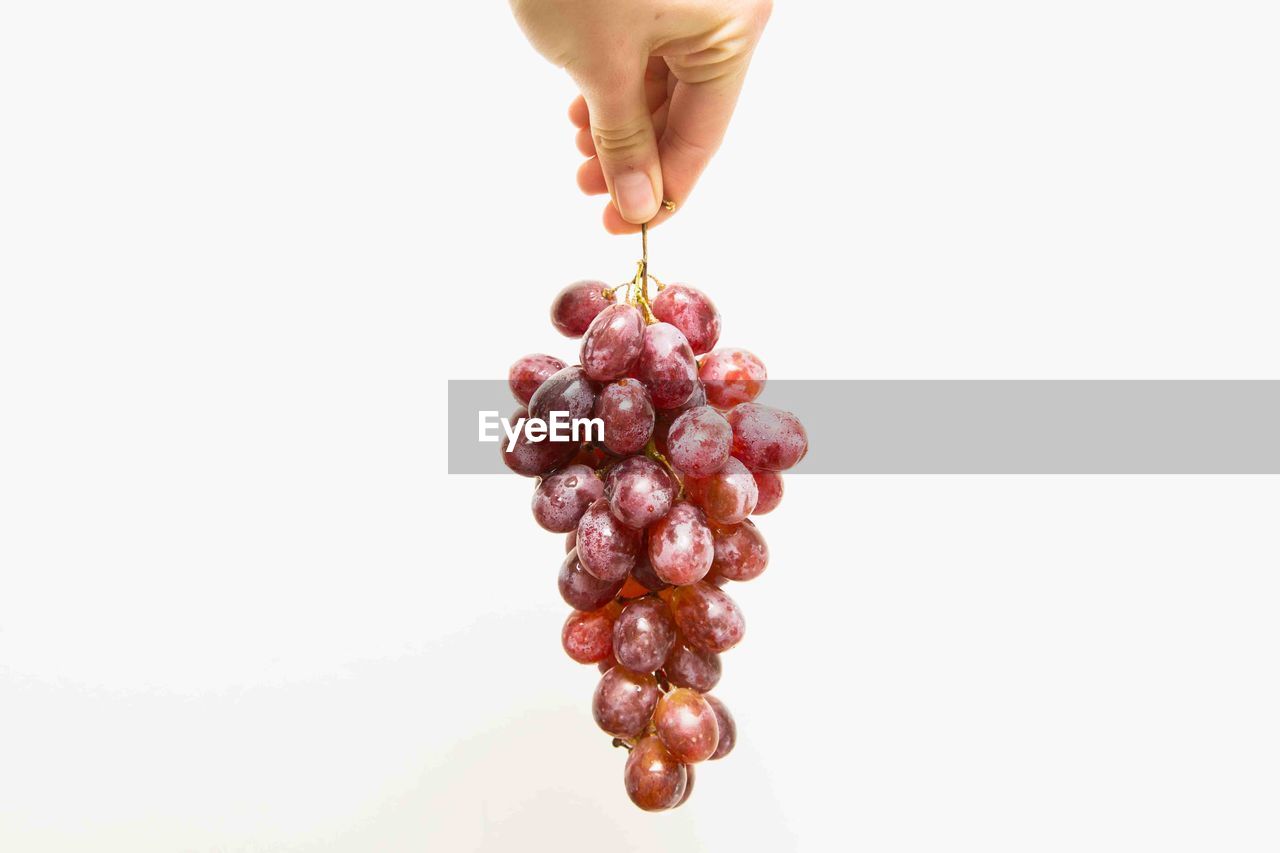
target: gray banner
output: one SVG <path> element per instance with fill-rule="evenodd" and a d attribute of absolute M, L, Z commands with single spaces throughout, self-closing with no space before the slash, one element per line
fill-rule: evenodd
<path fill-rule="evenodd" d="M 771 380 L 757 402 L 794 412 L 807 426 L 810 451 L 793 472 L 814 474 L 1280 474 L 1280 381 L 1223 380 L 1121 381 L 966 380 L 962 381 Z M 509 417 L 516 407 L 505 381 L 449 380 L 449 474 L 509 474 L 500 459 L 498 444 L 479 442 L 479 413 L 488 409 Z"/>

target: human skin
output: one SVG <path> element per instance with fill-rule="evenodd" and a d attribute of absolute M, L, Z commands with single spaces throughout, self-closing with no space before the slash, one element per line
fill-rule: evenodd
<path fill-rule="evenodd" d="M 578 186 L 589 195 L 610 195 L 602 221 L 610 233 L 634 233 L 643 222 L 653 227 L 671 216 L 685 202 L 722 141 L 743 84 L 750 59 L 771 12 L 770 0 L 509 0 L 517 20 L 536 50 L 572 76 L 582 94 L 571 103 L 569 117 L 578 129 L 577 147 L 588 158 L 578 171 Z"/>

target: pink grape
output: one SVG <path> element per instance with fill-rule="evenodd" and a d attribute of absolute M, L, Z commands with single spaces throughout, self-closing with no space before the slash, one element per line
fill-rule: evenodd
<path fill-rule="evenodd" d="M 680 687 L 687 687 L 702 693 L 712 690 L 720 680 L 722 671 L 722 664 L 718 653 L 706 651 L 690 644 L 681 638 L 677 638 L 662 667 L 663 672 L 670 683 Z"/>
<path fill-rule="evenodd" d="M 715 350 L 704 357 L 699 367 L 699 378 L 704 385 L 710 405 L 722 410 L 728 410 L 740 403 L 749 402 L 757 398 L 763 390 L 767 379 L 767 372 L 762 362 L 748 350 L 728 348 Z"/>
<path fill-rule="evenodd" d="M 652 312 L 659 320 L 672 324 L 682 332 L 695 354 L 707 353 L 713 349 L 719 338 L 721 330 L 721 317 L 711 300 L 700 290 L 684 284 L 672 284 L 661 290 L 651 304 Z"/>
<path fill-rule="evenodd" d="M 543 480 L 535 489 L 532 501 L 532 512 L 537 523 L 548 531 L 562 533 L 576 531 L 578 523 L 588 507 L 604 494 L 604 484 L 590 467 L 575 464 L 567 466 Z"/>
<path fill-rule="evenodd" d="M 614 616 L 607 608 L 589 612 L 574 610 L 567 618 L 562 629 L 562 644 L 568 656 L 577 662 L 585 664 L 596 663 L 608 659 L 613 652 L 612 641 L 614 626 Z"/>
<path fill-rule="evenodd" d="M 615 518 L 632 528 L 643 529 L 666 514 L 670 509 L 676 496 L 676 483 L 663 467 L 647 457 L 634 456 L 626 459 L 611 469 L 605 481 L 604 494 L 609 501 L 610 508 Z"/>
<path fill-rule="evenodd" d="M 571 550 L 566 556 L 562 563 L 558 579 L 558 589 L 565 602 L 577 610 L 590 611 L 602 608 L 617 596 L 623 585 L 624 580 L 610 581 L 603 581 L 593 576 L 583 568 L 575 550 Z"/>
<path fill-rule="evenodd" d="M 499 443 L 502 460 L 509 469 L 522 476 L 533 477 L 545 474 L 565 464 L 577 451 L 577 446 L 571 443 L 554 442 L 547 440 L 536 442 L 529 441 L 522 428 L 522 423 L 529 415 L 522 406 L 508 419 L 519 430 L 513 448 L 509 450 L 507 439 L 503 436 Z"/>
<path fill-rule="evenodd" d="M 752 522 L 744 521 L 739 524 L 720 526 L 713 525 L 714 556 L 712 570 L 716 575 L 736 581 L 748 581 L 757 577 L 767 568 L 769 552 L 764 537 Z"/>
<path fill-rule="evenodd" d="M 556 329 L 568 337 L 579 337 L 584 334 L 593 319 L 608 306 L 613 303 L 602 294 L 608 287 L 605 283 L 597 281 L 580 281 L 565 287 L 554 299 L 551 308 L 551 320 Z"/>
<path fill-rule="evenodd" d="M 584 570 L 598 579 L 608 581 L 623 581 L 634 566 L 641 543 L 641 536 L 639 532 L 628 527 L 611 514 L 608 501 L 602 497 L 593 503 L 583 515 L 578 525 L 576 550 Z"/>
<path fill-rule="evenodd" d="M 672 465 L 684 474 L 694 477 L 708 476 L 721 469 L 730 457 L 733 438 L 732 428 L 724 416 L 707 405 L 684 411 L 672 424 L 666 438 L 667 456 Z"/>
<path fill-rule="evenodd" d="M 779 471 L 789 469 L 803 459 L 808 449 L 807 432 L 797 417 L 789 412 L 753 403 L 743 403 L 734 408 L 726 415 L 734 434 L 733 455 L 751 469 Z"/>
<path fill-rule="evenodd" d="M 675 642 L 676 632 L 675 623 L 665 602 L 655 597 L 644 597 L 626 604 L 612 627 L 612 649 L 618 663 L 627 669 L 637 672 L 651 672 L 661 667 Z"/>
<path fill-rule="evenodd" d="M 595 405 L 595 416 L 602 420 L 604 427 L 604 444 L 613 453 L 623 455 L 634 453 L 643 449 L 649 440 L 655 424 L 655 411 L 647 388 L 637 380 L 625 378 L 605 386 L 598 396 Z"/>
<path fill-rule="evenodd" d="M 624 769 L 624 782 L 628 795 L 634 804 L 646 811 L 660 811 L 672 808 L 682 802 L 687 785 L 687 768 L 673 757 L 657 736 L 650 735 L 641 739 L 629 753 Z"/>
<path fill-rule="evenodd" d="M 513 394 L 521 404 L 527 405 L 535 392 L 549 377 L 565 367 L 566 363 L 555 357 L 543 354 L 531 354 L 523 357 L 515 362 L 509 370 L 509 386 Z"/>
<path fill-rule="evenodd" d="M 619 303 L 607 307 L 592 321 L 583 338 L 580 353 L 580 361 L 588 377 L 597 381 L 611 381 L 625 377 L 639 359 L 643 343 L 645 326 L 644 317 L 638 309 L 630 305 Z"/>
<path fill-rule="evenodd" d="M 758 498 L 752 515 L 761 515 L 769 513 L 779 505 L 784 495 L 784 485 L 782 475 L 776 471 L 754 470 L 752 474 L 757 484 Z"/>
<path fill-rule="evenodd" d="M 678 688 L 660 698 L 655 710 L 653 719 L 657 735 L 676 760 L 689 764 L 707 760 L 717 749 L 719 737 L 717 716 L 711 705 L 696 691 L 686 688 Z"/>
<path fill-rule="evenodd" d="M 693 392 L 698 380 L 698 369 L 693 352 L 683 334 L 674 325 L 659 322 L 648 326 L 643 331 L 642 347 L 635 374 L 649 389 L 655 406 L 664 409 L 676 407 L 686 402 Z"/>
<path fill-rule="evenodd" d="M 715 524 L 727 525 L 741 522 L 754 510 L 758 496 L 758 486 L 750 471 L 738 459 L 730 457 L 722 468 L 705 478 L 686 477 L 684 483 L 689 499 L 703 508 L 709 521 Z"/>
<path fill-rule="evenodd" d="M 736 742 L 736 722 L 726 705 L 718 698 L 707 694 L 704 698 L 710 705 L 716 715 L 719 738 L 716 749 L 709 760 L 717 760 L 723 758 L 731 752 Z"/>
<path fill-rule="evenodd" d="M 736 603 L 724 591 L 705 583 L 695 583 L 690 585 L 678 587 L 672 597 L 671 607 L 681 634 L 690 642 L 702 649 L 721 654 L 740 642 L 745 633 L 745 620 Z"/>
<path fill-rule="evenodd" d="M 613 666 L 606 672 L 597 685 L 593 699 L 593 717 L 602 730 L 615 737 L 632 738 L 642 733 L 649 722 L 661 692 L 653 675 L 631 672 L 620 666 Z"/>
<path fill-rule="evenodd" d="M 529 406 L 531 416 L 550 422 L 552 412 L 564 412 L 569 419 L 588 418 L 592 417 L 599 388 L 598 384 L 589 379 L 581 366 L 573 365 L 558 371 L 546 380 L 532 396 Z"/>
<path fill-rule="evenodd" d="M 663 517 L 650 526 L 648 533 L 648 555 L 654 571 L 663 581 L 675 585 L 691 584 L 703 578 L 710 569 L 714 553 L 712 535 L 703 512 L 691 503 L 679 502 Z"/>

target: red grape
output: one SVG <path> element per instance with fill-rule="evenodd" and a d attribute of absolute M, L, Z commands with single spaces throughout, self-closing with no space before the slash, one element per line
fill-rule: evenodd
<path fill-rule="evenodd" d="M 662 666 L 675 641 L 675 623 L 665 602 L 655 597 L 647 597 L 635 600 L 625 605 L 612 628 L 612 648 L 616 659 L 623 667 L 636 672 L 651 672 Z"/>
<path fill-rule="evenodd" d="M 532 500 L 532 512 L 537 523 L 548 531 L 560 533 L 575 531 L 582 516 L 590 504 L 604 495 L 604 484 L 591 468 L 581 465 L 569 465 L 543 480 L 536 488 Z"/>
<path fill-rule="evenodd" d="M 566 535 L 565 544 L 565 552 L 566 554 L 571 551 L 576 547 L 576 525 L 575 529 L 571 531 Z"/>
<path fill-rule="evenodd" d="M 676 485 L 671 477 L 661 465 L 644 456 L 633 456 L 616 465 L 609 473 L 605 481 L 604 492 L 614 516 L 629 527 L 642 529 L 668 513 L 675 499 Z"/>
<path fill-rule="evenodd" d="M 715 696 L 707 695 L 703 698 L 710 704 L 717 718 L 719 740 L 715 752 L 711 755 L 710 760 L 717 760 L 726 756 L 732 751 L 736 741 L 736 721 L 725 704 Z"/>
<path fill-rule="evenodd" d="M 605 386 L 597 398 L 594 415 L 602 420 L 604 427 L 603 443 L 612 452 L 621 455 L 634 453 L 643 449 L 649 440 L 655 424 L 655 413 L 648 390 L 639 381 L 625 378 Z"/>
<path fill-rule="evenodd" d="M 527 405 L 531 397 L 546 379 L 566 366 L 565 362 L 555 357 L 543 354 L 533 354 L 522 357 L 510 367 L 508 381 L 512 393 L 521 404 Z"/>
<path fill-rule="evenodd" d="M 569 657 L 580 663 L 597 663 L 608 658 L 612 652 L 612 638 L 614 626 L 614 614 L 607 608 L 588 612 L 573 610 L 566 620 L 562 630 L 562 644 Z"/>
<path fill-rule="evenodd" d="M 752 401 L 760 395 L 768 377 L 763 363 L 751 353 L 742 349 L 718 349 L 706 355 L 700 364 L 699 377 L 705 387 L 709 403 L 718 409 L 727 410 L 740 403 Z"/>
<path fill-rule="evenodd" d="M 758 495 L 758 487 L 750 471 L 737 459 L 731 457 L 720 470 L 704 478 L 686 477 L 684 483 L 688 498 L 703 508 L 709 520 L 716 524 L 735 524 L 745 519 L 755 507 Z"/>
<path fill-rule="evenodd" d="M 658 592 L 671 586 L 659 577 L 653 569 L 648 554 L 646 545 L 637 556 L 637 562 L 631 573 L 631 577 L 633 578 L 651 592 Z"/>
<path fill-rule="evenodd" d="M 684 474 L 691 477 L 706 477 L 719 470 L 730 457 L 733 438 L 732 428 L 724 416 L 707 405 L 685 411 L 673 422 L 666 437 L 666 454 L 672 465 Z"/>
<path fill-rule="evenodd" d="M 662 671 L 670 683 L 680 687 L 686 687 L 704 693 L 714 688 L 720 679 L 722 671 L 720 656 L 716 653 L 703 650 L 686 642 L 683 638 L 678 637 L 662 667 Z"/>
<path fill-rule="evenodd" d="M 588 377 L 597 381 L 610 381 L 623 378 L 636 363 L 640 355 L 644 337 L 645 322 L 642 313 L 633 306 L 619 303 L 609 306 L 594 319 L 584 336 L 580 351 L 580 361 Z"/>
<path fill-rule="evenodd" d="M 501 456 L 505 465 L 515 473 L 528 477 L 536 477 L 554 470 L 567 462 L 577 451 L 577 446 L 571 443 L 557 442 L 546 440 L 534 442 L 529 440 L 521 426 L 528 414 L 522 406 L 508 420 L 519 430 L 513 447 L 509 449 L 505 435 L 500 441 Z"/>
<path fill-rule="evenodd" d="M 716 750 L 719 739 L 717 717 L 711 705 L 696 691 L 686 688 L 678 688 L 660 698 L 655 710 L 653 720 L 657 734 L 674 758 L 684 763 L 689 764 L 707 760 Z"/>
<path fill-rule="evenodd" d="M 785 470 L 797 464 L 807 453 L 808 445 L 807 433 L 797 417 L 789 412 L 753 403 L 743 403 L 733 408 L 726 416 L 734 432 L 733 455 L 750 468 L 777 471 Z"/>
<path fill-rule="evenodd" d="M 753 515 L 761 515 L 769 513 L 779 505 L 784 495 L 783 475 L 775 471 L 761 470 L 753 470 L 752 474 L 757 483 L 758 497 Z"/>
<path fill-rule="evenodd" d="M 631 672 L 620 666 L 614 666 L 605 673 L 598 684 L 593 697 L 593 717 L 602 730 L 616 737 L 631 738 L 640 734 L 648 724 L 661 693 L 656 680 L 653 675 Z"/>
<path fill-rule="evenodd" d="M 649 389 L 655 406 L 662 409 L 672 408 L 684 404 L 692 394 L 698 381 L 698 370 L 693 352 L 683 334 L 674 326 L 668 323 L 655 323 L 644 329 L 641 351 L 635 374 Z"/>
<path fill-rule="evenodd" d="M 562 563 L 558 579 L 558 587 L 561 595 L 567 604 L 578 610 L 590 611 L 603 607 L 615 598 L 624 584 L 624 580 L 610 581 L 603 581 L 588 573 L 581 565 L 576 550 L 572 550 L 566 556 Z"/>
<path fill-rule="evenodd" d="M 676 585 L 692 584 L 705 576 L 710 568 L 714 553 L 712 536 L 703 512 L 691 503 L 681 502 L 649 527 L 648 554 L 653 570 L 663 581 Z"/>
<path fill-rule="evenodd" d="M 686 770 L 687 778 L 685 790 L 680 800 L 676 804 L 675 808 L 682 806 L 690 797 L 694 788 L 695 776 L 695 767 L 691 765 L 686 765 Z"/>
<path fill-rule="evenodd" d="M 551 308 L 551 320 L 556 329 L 568 337 L 580 337 L 587 329 L 592 321 L 600 312 L 613 303 L 602 294 L 608 288 L 605 283 L 597 281 L 580 281 L 565 287 L 554 299 Z"/>
<path fill-rule="evenodd" d="M 573 365 L 556 372 L 545 381 L 532 396 L 529 406 L 530 415 L 550 423 L 552 412 L 564 412 L 569 419 L 592 418 L 599 386 L 588 378 L 581 366 Z M 575 453 L 579 448 L 575 445 Z"/>
<path fill-rule="evenodd" d="M 705 583 L 697 583 L 679 587 L 674 591 L 671 608 L 680 632 L 688 641 L 705 650 L 722 653 L 740 642 L 745 632 L 745 623 L 742 613 L 734 601 L 720 589 Z"/>
<path fill-rule="evenodd" d="M 579 523 L 576 549 L 583 566 L 592 575 L 602 580 L 622 581 L 634 566 L 641 543 L 640 534 L 622 523 L 611 514 L 607 500 L 601 497 L 587 509 Z"/>
<path fill-rule="evenodd" d="M 683 333 L 695 354 L 702 354 L 711 351 L 718 340 L 721 329 L 721 317 L 711 300 L 698 289 L 682 284 L 672 284 L 661 290 L 651 305 L 652 312 L 659 320 L 672 324 Z"/>
<path fill-rule="evenodd" d="M 712 526 L 714 553 L 712 571 L 721 577 L 736 581 L 746 581 L 758 577 L 768 565 L 768 548 L 763 536 L 752 522 L 744 521 L 738 524 L 723 526 Z"/>
<path fill-rule="evenodd" d="M 685 766 L 674 758 L 656 736 L 650 735 L 641 739 L 630 752 L 625 765 L 624 780 L 627 792 L 634 804 L 646 811 L 660 811 L 672 808 L 681 802 L 687 785 L 687 772 Z"/>

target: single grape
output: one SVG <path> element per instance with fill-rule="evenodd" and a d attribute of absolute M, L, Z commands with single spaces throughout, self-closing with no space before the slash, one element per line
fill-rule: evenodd
<path fill-rule="evenodd" d="M 637 380 L 624 378 L 604 387 L 596 400 L 595 417 L 600 418 L 604 426 L 604 444 L 613 453 L 623 455 L 634 453 L 643 449 L 649 440 L 654 428 L 655 414 L 648 390 Z"/>
<path fill-rule="evenodd" d="M 658 463 L 644 456 L 634 456 L 624 460 L 611 469 L 605 480 L 604 492 L 614 516 L 629 527 L 643 529 L 666 514 L 670 509 L 676 496 L 676 484 L 666 470 Z"/>
<path fill-rule="evenodd" d="M 732 428 L 724 416 L 707 405 L 685 411 L 672 424 L 666 438 L 666 455 L 673 466 L 685 475 L 692 477 L 706 477 L 721 469 L 730 457 L 733 438 Z"/>
<path fill-rule="evenodd" d="M 703 508 L 709 520 L 715 524 L 735 524 L 744 520 L 755 508 L 758 497 L 758 486 L 750 471 L 737 459 L 731 457 L 720 470 L 704 478 L 686 477 L 684 483 L 688 498 Z"/>
<path fill-rule="evenodd" d="M 577 610 L 590 611 L 602 608 L 616 597 L 623 585 L 623 581 L 605 581 L 598 579 L 586 571 L 579 560 L 576 550 L 571 550 L 562 562 L 558 579 L 558 588 L 564 601 Z"/>
<path fill-rule="evenodd" d="M 672 324 L 683 333 L 695 354 L 703 354 L 712 350 L 719 338 L 721 330 L 721 317 L 711 300 L 700 290 L 684 284 L 673 284 L 665 287 L 652 301 L 651 310 L 659 320 Z"/>
<path fill-rule="evenodd" d="M 686 769 L 687 779 L 684 793 L 679 801 L 674 808 L 680 807 L 689 800 L 693 790 L 695 778 L 695 767 L 691 765 L 686 765 Z"/>
<path fill-rule="evenodd" d="M 736 721 L 725 704 L 716 697 L 707 694 L 704 698 L 711 706 L 717 718 L 719 738 L 715 752 L 711 755 L 710 760 L 717 760 L 723 758 L 731 752 L 736 742 Z"/>
<path fill-rule="evenodd" d="M 661 694 L 654 675 L 632 672 L 620 666 L 612 666 L 604 675 L 598 684 L 593 697 L 593 717 L 602 730 L 615 737 L 632 738 L 642 733 L 648 724 Z"/>
<path fill-rule="evenodd" d="M 606 581 L 623 581 L 634 566 L 641 543 L 640 532 L 628 527 L 611 514 L 608 501 L 602 497 L 593 503 L 583 515 L 578 525 L 576 550 L 583 567 L 593 576 Z"/>
<path fill-rule="evenodd" d="M 769 552 L 764 537 L 751 521 L 743 521 L 738 524 L 718 526 L 712 525 L 714 552 L 712 570 L 717 576 L 736 581 L 747 581 L 757 577 L 767 568 Z"/>
<path fill-rule="evenodd" d="M 716 751 L 719 737 L 716 714 L 709 703 L 696 691 L 686 688 L 678 688 L 660 698 L 653 716 L 656 732 L 673 757 L 687 765 L 706 760 Z"/>
<path fill-rule="evenodd" d="M 565 544 L 565 552 L 566 554 L 571 551 L 576 547 L 576 525 L 575 529 L 571 531 L 566 535 Z"/>
<path fill-rule="evenodd" d="M 659 408 L 672 408 L 684 404 L 692 394 L 698 381 L 698 368 L 693 352 L 683 334 L 673 325 L 661 322 L 649 325 L 644 329 L 641 354 L 636 369 L 636 375 L 649 389 L 654 405 Z"/>
<path fill-rule="evenodd" d="M 592 321 L 584 336 L 580 352 L 580 360 L 587 376 L 596 381 L 611 381 L 624 377 L 637 362 L 643 345 L 645 322 L 640 310 L 628 304 L 619 303 L 608 306 Z"/>
<path fill-rule="evenodd" d="M 533 442 L 528 439 L 522 427 L 523 422 L 529 415 L 522 406 L 509 419 L 518 431 L 514 446 L 509 450 L 506 437 L 502 437 L 499 443 L 502 460 L 509 469 L 522 476 L 535 477 L 548 473 L 565 464 L 576 452 L 577 448 L 575 444 L 546 441 Z"/>
<path fill-rule="evenodd" d="M 551 320 L 556 329 L 568 337 L 579 337 L 584 334 L 591 322 L 600 312 L 613 303 L 602 294 L 608 287 L 604 282 L 594 281 L 580 281 L 565 287 L 554 299 L 551 308 Z"/>
<path fill-rule="evenodd" d="M 621 613 L 613 624 L 613 653 L 619 664 L 628 669 L 637 672 L 651 672 L 662 666 L 675 641 L 676 633 L 675 624 L 666 603 L 655 597 L 645 597 L 630 602 L 624 606 Z"/>
<path fill-rule="evenodd" d="M 649 735 L 639 740 L 628 756 L 624 772 L 624 781 L 627 792 L 634 804 L 646 811 L 660 811 L 672 808 L 682 801 L 687 785 L 687 771 L 685 766 L 673 757 L 657 736 Z"/>
<path fill-rule="evenodd" d="M 767 377 L 766 369 L 761 361 L 749 351 L 729 348 L 715 350 L 704 357 L 699 367 L 699 378 L 705 386 L 709 404 L 721 410 L 730 409 L 736 405 L 756 399 L 763 390 Z"/>
<path fill-rule="evenodd" d="M 736 603 L 723 591 L 705 582 L 676 588 L 673 594 L 671 608 L 681 634 L 691 643 L 705 650 L 721 653 L 731 648 L 740 642 L 745 632 L 745 620 Z"/>
<path fill-rule="evenodd" d="M 657 449 L 664 455 L 668 455 L 667 438 L 671 427 L 676 419 L 685 412 L 691 409 L 707 405 L 705 389 L 700 382 L 695 384 L 694 390 L 687 401 L 680 406 L 670 409 L 661 409 L 656 411 L 654 428 L 652 438 Z"/>
<path fill-rule="evenodd" d="M 679 502 L 666 515 L 652 524 L 648 532 L 648 555 L 654 571 L 664 582 L 676 585 L 691 584 L 705 576 L 710 568 L 714 553 L 712 535 L 703 512 L 691 503 Z"/>
<path fill-rule="evenodd" d="M 641 584 L 650 591 L 655 593 L 667 589 L 670 585 L 659 577 L 654 570 L 649 559 L 646 545 L 637 556 L 637 562 L 631 573 L 631 577 Z"/>
<path fill-rule="evenodd" d="M 761 515 L 769 513 L 779 505 L 783 497 L 784 491 L 783 476 L 776 471 L 760 470 L 753 470 L 752 474 L 757 483 L 758 497 L 753 515 Z"/>
<path fill-rule="evenodd" d="M 562 644 L 568 656 L 577 662 L 585 664 L 596 663 L 608 659 L 612 653 L 612 638 L 615 612 L 608 606 L 599 610 L 586 612 L 575 610 L 569 614 L 562 629 Z"/>
<path fill-rule="evenodd" d="M 581 366 L 575 365 L 559 370 L 547 379 L 532 396 L 529 406 L 530 415 L 550 423 L 552 412 L 562 412 L 570 420 L 592 417 L 599 386 L 588 378 Z M 580 449 L 574 445 L 575 453 Z"/>
<path fill-rule="evenodd" d="M 531 397 L 546 379 L 566 366 L 565 362 L 552 356 L 543 354 L 531 354 L 521 358 L 514 363 L 509 370 L 509 386 L 513 394 L 521 404 L 527 405 Z"/>
<path fill-rule="evenodd" d="M 541 481 L 534 491 L 532 502 L 532 512 L 537 523 L 548 531 L 560 533 L 575 531 L 582 516 L 590 504 L 604 495 L 604 484 L 591 468 L 581 465 L 569 465 Z"/>
<path fill-rule="evenodd" d="M 720 680 L 722 672 L 722 665 L 720 657 L 717 653 L 701 649 L 678 637 L 662 667 L 663 672 L 670 683 L 680 687 L 687 687 L 702 693 L 712 690 Z"/>
<path fill-rule="evenodd" d="M 751 469 L 778 471 L 785 470 L 797 464 L 807 454 L 808 444 L 807 434 L 799 419 L 789 412 L 753 403 L 743 403 L 733 408 L 726 416 L 734 432 L 733 454 Z"/>

